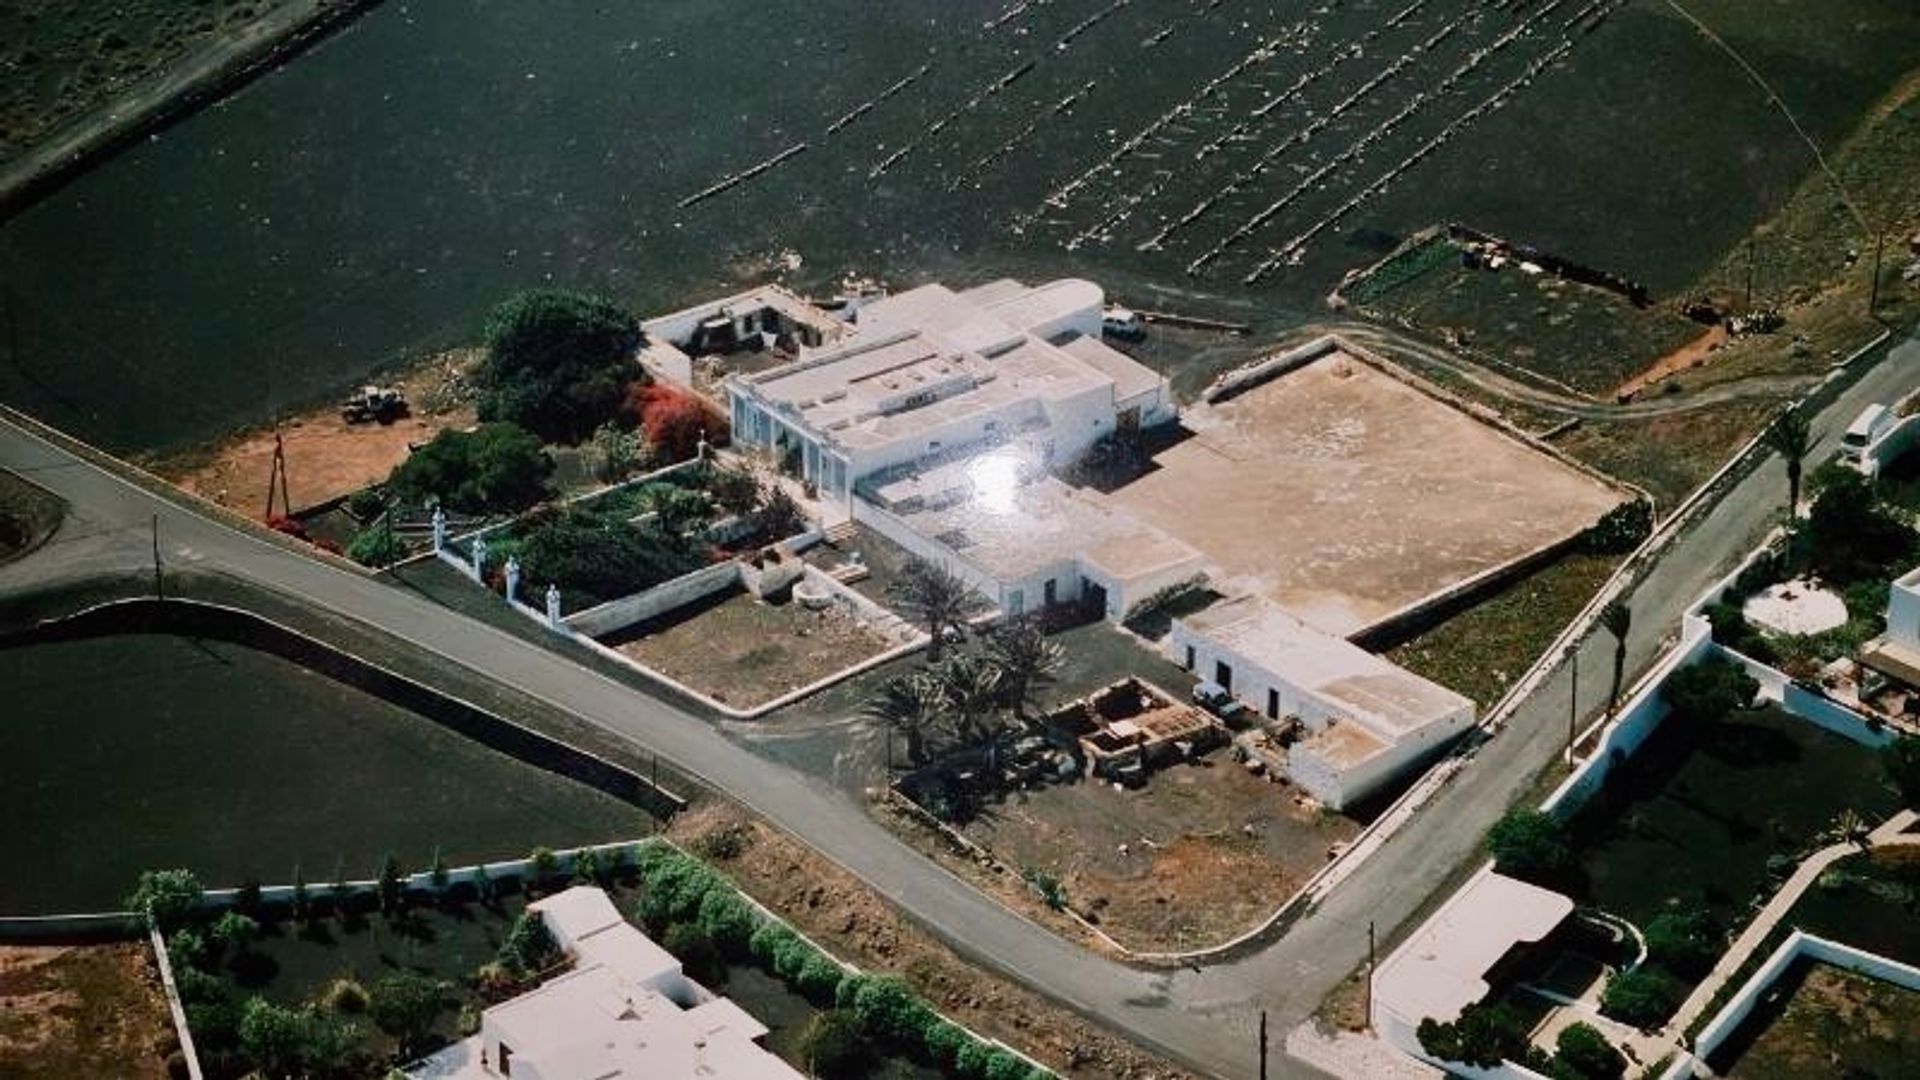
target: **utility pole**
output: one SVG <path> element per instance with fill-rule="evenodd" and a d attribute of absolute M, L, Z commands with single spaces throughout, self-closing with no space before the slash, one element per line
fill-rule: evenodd
<path fill-rule="evenodd" d="M 1376 960 L 1375 956 L 1376 946 L 1375 922 L 1371 919 L 1368 924 L 1368 957 L 1367 961 L 1365 993 L 1364 998 L 1367 1029 L 1371 1030 L 1372 985 L 1375 971 Z"/>
<path fill-rule="evenodd" d="M 1744 310 L 1750 313 L 1752 309 L 1755 274 L 1757 238 L 1750 237 L 1747 264 L 1746 296 Z"/>
<path fill-rule="evenodd" d="M 1263 1009 L 1260 1014 L 1259 1031 L 1259 1080 L 1268 1080 L 1268 1012 Z"/>
<path fill-rule="evenodd" d="M 1870 290 L 1870 297 L 1867 311 L 1869 318 L 1874 317 L 1880 285 L 1881 269 L 1885 235 L 1883 230 L 1876 233 L 1876 242 Z"/>
<path fill-rule="evenodd" d="M 164 599 L 164 595 L 160 549 L 158 538 L 158 515 L 154 514 L 151 518 L 151 531 L 154 591 L 157 599 Z"/>
<path fill-rule="evenodd" d="M 1578 681 L 1579 671 L 1578 662 L 1581 643 L 1576 642 L 1571 653 L 1571 683 L 1569 699 L 1569 712 L 1567 750 L 1568 762 L 1572 763 L 1577 730 L 1578 714 Z"/>

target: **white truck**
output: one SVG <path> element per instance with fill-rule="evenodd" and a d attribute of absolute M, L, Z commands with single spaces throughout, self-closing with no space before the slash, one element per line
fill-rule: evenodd
<path fill-rule="evenodd" d="M 1876 403 L 1866 406 L 1848 427 L 1842 438 L 1840 450 L 1843 458 L 1857 467 L 1865 464 L 1868 450 L 1893 427 L 1896 419 L 1891 409 L 1884 405 Z"/>

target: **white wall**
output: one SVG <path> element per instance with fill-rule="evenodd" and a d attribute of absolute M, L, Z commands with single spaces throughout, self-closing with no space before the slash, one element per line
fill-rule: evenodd
<path fill-rule="evenodd" d="M 738 584 L 741 579 L 740 566 L 730 560 L 680 576 L 644 591 L 610 601 L 565 617 L 564 624 L 577 632 L 597 638 Z"/>
<path fill-rule="evenodd" d="M 1890 586 L 1887 616 L 1887 638 L 1920 649 L 1920 574 L 1909 574 Z"/>
<path fill-rule="evenodd" d="M 1700 1059 L 1708 1058 L 1749 1016 L 1775 982 L 1802 956 L 1920 992 L 1920 969 L 1847 945 L 1795 930 L 1775 951 L 1701 1032 L 1695 1041 L 1693 1053 Z"/>

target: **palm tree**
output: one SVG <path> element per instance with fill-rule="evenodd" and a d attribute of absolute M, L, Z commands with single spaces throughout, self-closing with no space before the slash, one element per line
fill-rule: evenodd
<path fill-rule="evenodd" d="M 1813 440 L 1809 422 L 1805 414 L 1797 408 L 1787 408 L 1766 431 L 1765 444 L 1785 460 L 1789 489 L 1788 513 L 1790 519 L 1797 517 L 1803 463 Z"/>
<path fill-rule="evenodd" d="M 1024 718 L 1032 693 L 1052 680 L 1064 663 L 1064 652 L 1058 644 L 1046 637 L 1034 616 L 1022 615 L 1007 620 L 986 634 L 985 655 L 999 671 L 1003 705 L 1013 710 L 1016 716 Z"/>
<path fill-rule="evenodd" d="M 1612 601 L 1603 609 L 1600 621 L 1609 634 L 1614 637 L 1615 643 L 1608 711 L 1610 717 L 1616 713 L 1623 680 L 1627 638 L 1631 628 L 1632 616 L 1631 610 L 1624 602 Z"/>
<path fill-rule="evenodd" d="M 990 721 L 1002 702 L 1001 672 L 998 667 L 980 657 L 958 654 L 945 661 L 937 670 L 936 676 L 945 700 L 945 717 L 956 741 L 964 745 L 983 741 L 994 733 Z"/>
<path fill-rule="evenodd" d="M 942 721 L 946 707 L 945 690 L 940 680 L 925 672 L 910 672 L 889 678 L 863 706 L 862 714 L 905 736 L 908 763 L 916 767 L 924 761 L 925 735 Z"/>
<path fill-rule="evenodd" d="M 947 633 L 964 631 L 966 620 L 986 607 L 986 601 L 964 582 L 944 567 L 916 556 L 905 565 L 900 579 L 888 587 L 889 598 L 915 622 L 926 628 L 931 638 L 927 655 L 929 662 L 939 663 Z"/>

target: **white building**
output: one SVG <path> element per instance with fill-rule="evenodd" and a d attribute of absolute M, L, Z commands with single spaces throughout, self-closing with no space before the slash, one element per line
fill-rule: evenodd
<path fill-rule="evenodd" d="M 1044 465 L 1068 461 L 1104 435 L 1172 420 L 1175 410 L 1168 381 L 1100 341 L 1104 296 L 1098 285 L 1066 278 L 1033 288 L 1007 279 L 957 293 L 937 283 L 865 304 L 847 334 L 773 370 L 731 376 L 727 383 L 734 446 L 787 457 L 826 500 L 849 505 L 856 483 L 880 474 L 955 459 L 1008 443 L 1020 443 Z"/>
<path fill-rule="evenodd" d="M 1431 757 L 1474 723 L 1474 705 L 1469 699 L 1399 667 L 1343 639 L 1318 631 L 1261 597 L 1244 596 L 1174 621 L 1164 647 L 1168 657 L 1203 680 L 1218 684 L 1250 708 L 1270 719 L 1297 718 L 1308 733 L 1288 750 L 1288 771 L 1293 782 L 1336 811 L 1366 797 L 1412 766 Z"/>
<path fill-rule="evenodd" d="M 1429 1060 L 1418 1041 L 1417 1028 L 1423 1019 L 1446 1023 L 1456 1021 L 1464 1008 L 1488 997 L 1500 969 L 1528 944 L 1541 942 L 1566 920 L 1575 908 L 1571 898 L 1496 873 L 1489 868 L 1481 870 L 1380 965 L 1372 977 L 1370 1024 L 1383 1040 L 1413 1056 Z M 1453 1062 L 1449 1067 L 1471 1076 L 1502 1070 L 1472 1070 Z"/>
<path fill-rule="evenodd" d="M 1885 633 L 1862 649 L 1861 660 L 1863 664 L 1906 685 L 1920 687 L 1920 568 L 1916 568 L 1890 585 Z"/>
<path fill-rule="evenodd" d="M 602 889 L 577 886 L 529 905 L 575 963 L 572 970 L 483 1013 L 480 1032 L 426 1059 L 407 1074 L 415 1080 L 654 1080 L 671 1076 L 717 1080 L 802 1080 L 802 1075 L 756 1043 L 769 1030 L 726 998 L 717 997 L 684 975 L 677 960 L 621 917 Z"/>

